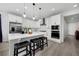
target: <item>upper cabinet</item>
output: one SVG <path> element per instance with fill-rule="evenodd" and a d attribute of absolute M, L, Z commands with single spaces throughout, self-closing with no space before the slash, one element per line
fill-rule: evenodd
<path fill-rule="evenodd" d="M 60 15 L 57 15 L 53 16 L 49 19 L 51 19 L 50 23 L 53 25 L 60 25 Z"/>
<path fill-rule="evenodd" d="M 22 23 L 22 17 L 16 16 L 16 22 L 18 23 Z"/>
<path fill-rule="evenodd" d="M 23 25 L 22 23 L 23 27 L 32 28 L 39 28 L 40 26 L 40 25 L 39 21 L 35 21 L 28 19 L 23 19 Z"/>
<path fill-rule="evenodd" d="M 22 23 L 22 18 L 21 17 L 9 14 L 8 13 L 8 18 L 9 22 L 11 22 Z"/>
<path fill-rule="evenodd" d="M 54 15 L 56 16 L 52 16 L 48 18 L 48 23 L 47 21 L 48 25 L 48 26 L 55 25 L 60 25 L 61 20 L 61 16 L 59 15 Z"/>

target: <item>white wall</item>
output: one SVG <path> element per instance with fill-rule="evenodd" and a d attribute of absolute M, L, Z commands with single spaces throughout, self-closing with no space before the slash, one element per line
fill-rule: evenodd
<path fill-rule="evenodd" d="M 77 24 L 76 26 L 77 23 L 78 22 L 74 23 L 69 23 L 68 26 L 68 35 L 75 35 L 75 31 L 77 30 L 77 26 L 76 28 Z"/>
<path fill-rule="evenodd" d="M 1 13 L 1 17 L 2 27 L 2 33 L 3 41 L 7 41 L 8 39 L 8 35 L 9 31 L 8 26 L 9 28 L 8 24 L 9 25 L 8 21 L 7 14 L 6 12 L 0 12 Z"/>
<path fill-rule="evenodd" d="M 68 34 L 68 23 L 64 18 L 64 32 L 65 38 Z"/>

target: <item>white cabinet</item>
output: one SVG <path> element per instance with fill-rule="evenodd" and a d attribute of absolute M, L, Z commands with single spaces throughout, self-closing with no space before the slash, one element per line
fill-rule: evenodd
<path fill-rule="evenodd" d="M 8 18 L 9 22 L 16 22 L 16 17 L 15 17 L 12 15 L 8 14 Z"/>
<path fill-rule="evenodd" d="M 16 22 L 18 23 L 22 23 L 22 18 L 18 16 L 16 16 Z"/>
<path fill-rule="evenodd" d="M 35 21 L 28 19 L 23 19 L 23 27 L 25 27 L 30 28 L 28 27 L 33 28 L 39 28 L 40 26 L 40 25 L 39 21 Z"/>
<path fill-rule="evenodd" d="M 40 26 L 39 22 L 37 21 L 35 21 L 31 20 L 30 23 L 30 27 L 33 28 L 39 28 Z"/>
<path fill-rule="evenodd" d="M 53 25 L 60 25 L 60 15 L 54 15 L 56 16 L 52 16 L 50 19 L 50 23 Z"/>
<path fill-rule="evenodd" d="M 9 22 L 11 22 L 22 23 L 22 18 L 21 17 L 10 14 L 8 14 L 8 18 Z"/>
<path fill-rule="evenodd" d="M 61 15 L 59 13 L 58 15 L 52 16 L 48 18 L 46 18 L 47 28 L 47 33 L 48 39 L 51 39 L 51 26 L 54 25 L 59 25 L 60 27 L 61 23 Z M 59 29 L 60 29 L 60 28 L 59 27 Z"/>

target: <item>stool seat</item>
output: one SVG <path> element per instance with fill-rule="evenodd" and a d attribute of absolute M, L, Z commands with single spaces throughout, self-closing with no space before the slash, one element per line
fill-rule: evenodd
<path fill-rule="evenodd" d="M 29 45 L 29 42 L 27 41 L 23 41 L 25 42 L 16 43 L 14 47 L 15 48 L 19 49 L 28 45 Z"/>
<path fill-rule="evenodd" d="M 39 41 L 38 38 L 34 38 L 36 39 L 32 39 L 29 41 L 36 43 Z"/>

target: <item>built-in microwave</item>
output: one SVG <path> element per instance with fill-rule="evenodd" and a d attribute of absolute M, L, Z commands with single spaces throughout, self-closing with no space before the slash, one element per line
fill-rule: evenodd
<path fill-rule="evenodd" d="M 20 23 L 16 23 L 10 22 L 9 25 L 9 33 L 21 33 L 22 29 L 22 24 Z"/>

